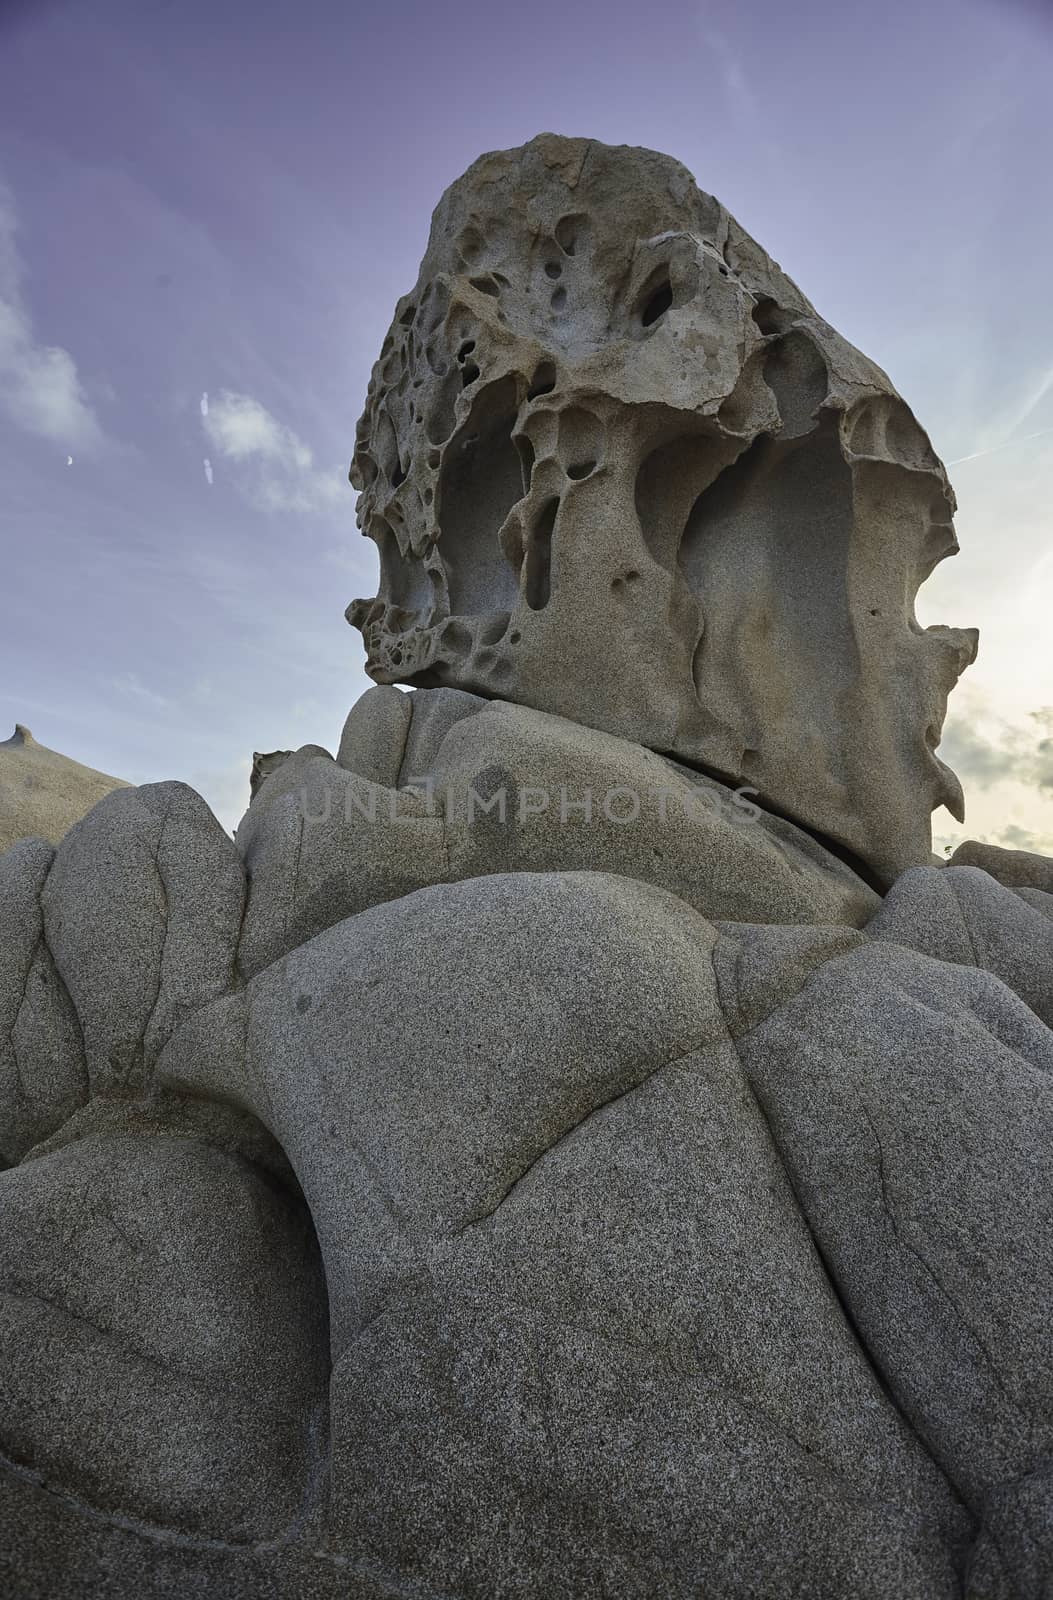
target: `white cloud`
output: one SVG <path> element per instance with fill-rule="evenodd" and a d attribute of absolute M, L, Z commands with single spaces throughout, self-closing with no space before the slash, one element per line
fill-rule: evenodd
<path fill-rule="evenodd" d="M 240 489 L 253 504 L 267 512 L 286 511 L 313 512 L 334 506 L 347 495 L 346 474 L 340 467 L 328 471 L 315 467 L 313 453 L 294 431 L 276 419 L 261 403 L 250 396 L 225 390 L 202 407 L 202 426 L 214 452 L 245 469 L 236 480 Z"/>
<path fill-rule="evenodd" d="M 72 356 L 63 348 L 39 343 L 22 292 L 24 270 L 17 247 L 17 216 L 11 191 L 0 179 L 0 405 L 15 424 L 38 436 L 88 449 L 101 443 L 102 430 L 86 397 Z"/>

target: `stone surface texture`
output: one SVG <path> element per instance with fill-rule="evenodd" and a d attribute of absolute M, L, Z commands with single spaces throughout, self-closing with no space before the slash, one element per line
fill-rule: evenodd
<path fill-rule="evenodd" d="M 371 381 L 352 468 L 362 529 L 380 547 L 381 591 L 348 607 L 377 682 L 454 686 L 573 718 L 758 789 L 771 806 L 854 852 L 885 881 L 929 857 L 931 811 L 942 803 L 960 815 L 961 787 L 935 755 L 948 692 L 976 651 L 975 632 L 917 624 L 913 596 L 935 564 L 955 549 L 952 492 L 929 440 L 883 372 L 828 325 L 787 276 L 677 161 L 654 152 L 544 134 L 521 149 L 483 155 L 441 198 L 416 286 L 399 301 Z"/>
<path fill-rule="evenodd" d="M 389 599 L 366 619 L 381 677 L 405 666 L 413 692 L 380 683 L 351 708 L 335 756 L 318 744 L 256 757 L 250 806 L 231 842 L 199 796 L 179 782 L 113 790 L 60 840 L 22 839 L 0 857 L 0 1591 L 7 1600 L 1022 1600 L 1053 1594 L 1053 861 L 973 844 L 933 866 L 925 830 L 943 778 L 930 752 L 961 641 L 910 624 L 914 578 L 948 539 L 946 480 L 884 378 L 838 340 L 754 244 L 666 158 L 548 137 L 477 165 L 439 207 L 422 288 L 396 317 L 408 380 L 377 378 L 356 460 L 388 585 L 424 574 L 447 621 Z M 792 543 L 815 506 L 817 540 L 795 590 L 768 535 L 781 505 Z M 446 394 L 456 445 L 435 424 L 438 482 L 408 449 Z M 511 447 L 538 477 L 509 506 L 500 443 L 515 398 Z M 821 508 L 847 473 L 851 528 Z M 532 397 L 518 392 L 531 361 L 554 367 Z M 832 630 L 818 656 L 805 594 Z M 703 497 L 689 561 L 675 543 Z M 558 500 L 548 546 L 536 536 L 546 498 Z"/>
<path fill-rule="evenodd" d="M 57 845 L 68 829 L 109 792 L 124 785 L 123 781 L 85 766 L 38 743 L 28 728 L 18 723 L 11 737 L 0 742 L 0 854 L 22 838 L 39 837 Z"/>

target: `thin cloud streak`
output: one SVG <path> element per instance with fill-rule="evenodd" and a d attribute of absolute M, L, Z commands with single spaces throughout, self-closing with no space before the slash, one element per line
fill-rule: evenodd
<path fill-rule="evenodd" d="M 1053 433 L 1053 426 L 1017 438 L 1006 440 L 1001 443 L 945 463 L 948 467 L 952 467 L 976 460 L 981 459 L 1014 446 L 1026 443 Z"/>

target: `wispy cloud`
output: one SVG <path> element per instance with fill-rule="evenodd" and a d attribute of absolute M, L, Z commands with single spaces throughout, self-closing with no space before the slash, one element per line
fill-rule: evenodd
<path fill-rule="evenodd" d="M 88 450 L 102 442 L 102 429 L 86 397 L 73 357 L 63 347 L 40 344 L 22 290 L 25 273 L 17 245 L 18 222 L 14 198 L 8 186 L 0 179 L 0 406 L 14 423 L 29 432 L 62 444 Z"/>
<path fill-rule="evenodd" d="M 166 709 L 170 704 L 170 700 L 152 690 L 134 673 L 128 672 L 112 679 L 111 687 L 120 693 L 142 701 L 157 709 Z"/>
<path fill-rule="evenodd" d="M 316 467 L 312 451 L 291 428 L 280 422 L 260 402 L 250 396 L 223 390 L 217 398 L 202 399 L 202 425 L 215 457 L 235 464 L 237 486 L 255 506 L 266 511 L 316 512 L 331 508 L 347 495 L 346 474 L 340 467 L 327 471 Z"/>

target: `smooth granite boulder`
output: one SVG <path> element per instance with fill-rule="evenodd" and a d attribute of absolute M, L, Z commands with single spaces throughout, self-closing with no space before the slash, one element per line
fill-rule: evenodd
<path fill-rule="evenodd" d="M 545 713 L 452 690 L 418 690 L 407 696 L 392 688 L 369 690 L 348 715 L 337 762 L 313 745 L 297 752 L 264 782 L 236 831 L 249 882 L 249 897 L 239 954 L 240 970 L 249 977 L 314 935 L 348 916 L 430 884 L 511 871 L 612 871 L 671 891 L 711 918 L 860 925 L 878 909 L 879 896 L 856 872 L 800 828 L 757 807 L 752 789 L 734 790 L 640 746 Z"/>
<path fill-rule="evenodd" d="M 835 1288 L 887 1389 L 977 1520 L 979 1566 L 999 1578 L 969 1594 L 1040 1595 L 1053 1574 L 1053 1507 L 1049 1467 L 1053 1453 L 1053 1035 L 1002 981 L 975 968 L 938 963 L 878 937 L 821 965 L 796 995 L 738 1039 L 739 1053 Z M 1044 1573 L 1043 1587 L 1031 1587 L 1027 1571 Z"/>
<path fill-rule="evenodd" d="M 165 1040 L 184 1016 L 236 983 L 235 957 L 245 894 L 243 869 L 232 844 L 201 797 L 184 784 L 172 782 L 114 791 L 72 829 L 59 847 L 42 895 L 46 941 L 80 1019 L 89 1075 L 94 1091 L 122 1093 L 140 1087 Z"/>
<path fill-rule="evenodd" d="M 1047 1025 L 1053 1027 L 1053 932 L 1048 927 L 1048 913 L 1022 895 L 1005 888 L 983 870 L 967 866 L 913 869 L 901 876 L 866 929 L 871 936 L 900 943 L 941 960 L 981 969 L 1001 978 Z"/>
<path fill-rule="evenodd" d="M 11 1165 L 76 1111 L 88 1097 L 88 1082 L 79 1022 L 45 940 L 41 895 L 56 853 L 46 841 L 26 839 L 0 855 L 0 1167 Z"/>
<path fill-rule="evenodd" d="M 184 1026 L 164 1051 L 157 1072 L 171 1090 L 224 1097 L 261 1117 L 290 1157 L 317 1225 L 329 1285 L 333 1358 L 331 1537 L 424 1593 L 653 1595 L 789 1593 L 952 1596 L 971 1521 L 877 1382 L 833 1293 L 736 1056 L 710 959 L 716 932 L 681 901 L 652 887 L 598 874 L 514 874 L 428 889 L 332 927 Z M 393 1008 L 387 973 L 408 974 Z"/>
<path fill-rule="evenodd" d="M 1000 847 L 975 841 L 966 841 L 954 850 L 947 865 L 954 867 L 973 867 L 984 871 L 1008 888 L 1037 890 L 1049 894 L 1053 893 L 1053 859 L 1028 851 L 1004 849 Z"/>
<path fill-rule="evenodd" d="M 234 1543 L 287 1539 L 297 1526 L 321 1463 L 325 1437 L 324 1399 L 328 1365 L 325 1288 L 309 1216 L 298 1193 L 191 1120 L 131 1111 L 77 1129 L 77 1137 L 0 1176 L 0 1451 L 88 1510 L 196 1538 L 218 1537 Z"/>

